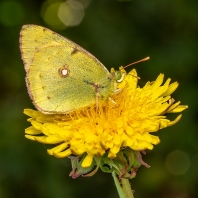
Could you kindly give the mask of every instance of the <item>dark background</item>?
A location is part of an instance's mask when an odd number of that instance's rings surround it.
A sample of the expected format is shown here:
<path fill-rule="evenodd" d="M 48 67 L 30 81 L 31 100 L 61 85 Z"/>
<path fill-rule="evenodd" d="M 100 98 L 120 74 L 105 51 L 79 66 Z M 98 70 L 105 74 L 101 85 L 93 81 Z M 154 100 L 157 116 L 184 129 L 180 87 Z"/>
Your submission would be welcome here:
<path fill-rule="evenodd" d="M 150 55 L 151 60 L 134 66 L 141 78 L 139 85 L 143 86 L 146 82 L 155 80 L 159 73 L 164 73 L 166 78 L 170 77 L 174 81 L 178 81 L 180 85 L 173 95 L 176 101 L 181 100 L 182 104 L 186 104 L 190 107 L 184 112 L 181 121 L 175 126 L 157 132 L 162 142 L 151 151 L 148 151 L 144 159 L 151 166 L 150 170 L 141 166 L 135 179 L 130 181 L 136 198 L 149 198 L 154 197 L 167 198 L 191 198 L 198 197 L 198 139 L 197 112 L 198 106 L 197 102 L 198 68 L 197 60 L 198 48 L 198 1 L 172 0 L 151 1 L 143 0 L 122 1 L 114 0 L 78 0 L 76 5 L 78 9 L 75 13 L 74 17 L 85 15 L 78 26 L 66 27 L 57 16 L 57 11 L 63 1 L 53 0 L 44 1 L 16 0 L 0 0 L 0 7 L 0 136 L 0 198 L 13 198 L 17 197 L 24 198 L 82 198 L 118 198 L 111 176 L 100 171 L 92 177 L 88 178 L 81 177 L 74 180 L 68 176 L 71 169 L 70 161 L 66 159 L 58 159 L 47 154 L 45 145 L 25 139 L 24 134 L 24 129 L 29 126 L 27 118 L 23 113 L 23 108 L 33 108 L 26 89 L 24 77 L 25 73 L 19 50 L 19 33 L 23 24 L 35 24 L 47 27 L 74 41 L 92 53 L 108 68 L 125 65 Z M 64 6 L 62 6 L 65 20 L 71 16 Z M 80 11 L 79 3 L 82 3 Z M 173 114 L 172 119 L 177 116 Z"/>

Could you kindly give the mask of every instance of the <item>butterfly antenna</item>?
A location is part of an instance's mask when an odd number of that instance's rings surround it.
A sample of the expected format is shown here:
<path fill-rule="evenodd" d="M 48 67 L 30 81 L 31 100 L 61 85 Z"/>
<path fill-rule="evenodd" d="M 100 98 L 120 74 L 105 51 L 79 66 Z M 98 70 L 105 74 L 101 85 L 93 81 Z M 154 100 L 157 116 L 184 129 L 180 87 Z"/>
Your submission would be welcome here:
<path fill-rule="evenodd" d="M 151 57 L 147 57 L 145 58 L 140 60 L 129 64 L 123 67 L 126 68 L 137 63 L 138 63 L 149 60 L 150 58 Z"/>
<path fill-rule="evenodd" d="M 123 67 L 124 68 L 126 68 L 137 63 L 139 63 L 150 59 L 150 57 L 146 57 L 146 58 L 140 60 L 129 64 Z M 132 75 L 134 77 L 138 79 L 140 79 L 140 77 Z"/>

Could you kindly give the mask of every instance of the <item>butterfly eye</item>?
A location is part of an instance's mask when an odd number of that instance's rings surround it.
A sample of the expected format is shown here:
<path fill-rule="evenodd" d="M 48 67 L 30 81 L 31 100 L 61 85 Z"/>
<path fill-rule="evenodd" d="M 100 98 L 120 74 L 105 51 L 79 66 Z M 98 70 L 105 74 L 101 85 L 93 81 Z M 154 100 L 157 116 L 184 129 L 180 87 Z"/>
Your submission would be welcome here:
<path fill-rule="evenodd" d="M 120 71 L 116 71 L 115 74 L 116 80 L 118 83 L 122 82 L 125 77 L 125 73 Z"/>
<path fill-rule="evenodd" d="M 59 71 L 59 75 L 62 77 L 67 77 L 69 74 L 69 68 L 66 66 L 64 66 L 60 68 Z"/>

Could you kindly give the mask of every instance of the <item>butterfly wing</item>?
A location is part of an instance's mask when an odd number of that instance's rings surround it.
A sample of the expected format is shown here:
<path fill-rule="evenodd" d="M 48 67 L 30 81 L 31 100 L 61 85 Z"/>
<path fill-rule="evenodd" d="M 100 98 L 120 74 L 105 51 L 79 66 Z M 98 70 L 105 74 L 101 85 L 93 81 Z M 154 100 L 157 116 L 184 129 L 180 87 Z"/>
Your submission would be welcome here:
<path fill-rule="evenodd" d="M 95 103 L 96 99 L 96 91 L 100 94 L 103 99 L 107 98 L 113 88 L 114 82 L 109 76 L 110 74 L 106 68 L 91 54 L 79 46 L 65 38 L 55 33 L 48 29 L 39 26 L 32 25 L 26 26 L 22 28 L 20 42 L 22 55 L 27 75 L 25 76 L 29 94 L 33 101 L 33 102 L 37 109 L 44 113 L 66 113 L 89 105 Z"/>

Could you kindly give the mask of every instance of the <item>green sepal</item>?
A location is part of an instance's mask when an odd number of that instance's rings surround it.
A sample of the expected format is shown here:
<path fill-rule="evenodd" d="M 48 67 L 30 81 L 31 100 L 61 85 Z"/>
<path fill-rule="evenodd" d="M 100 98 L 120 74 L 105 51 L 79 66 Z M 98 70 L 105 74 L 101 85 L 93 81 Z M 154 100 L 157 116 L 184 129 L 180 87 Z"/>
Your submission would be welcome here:
<path fill-rule="evenodd" d="M 102 158 L 100 165 L 101 170 L 104 172 L 109 173 L 116 172 L 117 175 L 121 178 L 128 178 L 130 179 L 135 177 L 137 169 L 141 166 L 141 162 L 138 161 L 141 155 L 140 152 L 136 151 L 133 151 L 133 150 L 129 148 L 125 148 L 118 153 L 116 157 L 112 159 L 108 158 L 108 154 L 106 153 Z"/>
<path fill-rule="evenodd" d="M 82 175 L 83 176 L 91 176 L 96 173 L 99 167 L 99 159 L 97 159 L 93 160 L 92 164 L 90 164 L 92 165 L 86 168 L 83 168 L 81 165 L 86 156 L 86 154 L 79 156 L 69 156 L 70 160 L 71 160 L 72 170 L 69 175 L 70 176 L 74 179 Z"/>
<path fill-rule="evenodd" d="M 108 158 L 108 153 L 105 153 L 102 158 L 100 165 L 101 170 L 106 173 L 112 173 L 114 171 L 118 174 L 116 175 L 120 175 L 121 173 L 119 170 L 119 168 L 115 162 L 114 164 L 114 159 L 112 159 Z"/>

